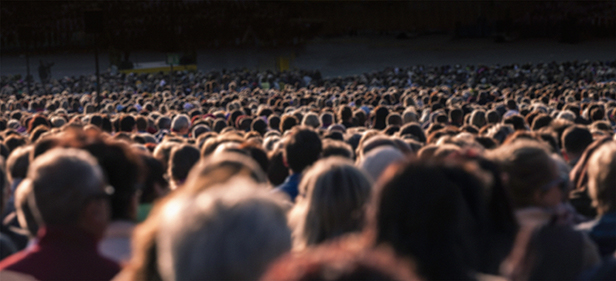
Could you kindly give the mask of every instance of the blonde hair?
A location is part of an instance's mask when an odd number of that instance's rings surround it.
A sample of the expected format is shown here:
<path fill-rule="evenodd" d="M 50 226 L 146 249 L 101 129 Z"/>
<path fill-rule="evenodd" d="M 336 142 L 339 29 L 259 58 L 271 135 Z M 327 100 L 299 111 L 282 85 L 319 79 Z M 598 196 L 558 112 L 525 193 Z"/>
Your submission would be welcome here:
<path fill-rule="evenodd" d="M 338 157 L 331 157 L 319 161 L 305 173 L 299 187 L 300 194 L 295 205 L 290 214 L 291 227 L 293 228 L 294 248 L 301 249 L 347 233 L 360 230 L 363 224 L 364 208 L 369 199 L 371 192 L 371 182 L 366 174 L 354 166 L 349 160 Z"/>

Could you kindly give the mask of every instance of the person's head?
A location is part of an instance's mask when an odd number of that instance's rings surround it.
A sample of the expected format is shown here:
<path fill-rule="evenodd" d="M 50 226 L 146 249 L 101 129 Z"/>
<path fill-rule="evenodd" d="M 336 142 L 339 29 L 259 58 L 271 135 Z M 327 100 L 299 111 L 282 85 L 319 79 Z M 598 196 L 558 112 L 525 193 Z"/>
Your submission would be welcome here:
<path fill-rule="evenodd" d="M 6 162 L 7 177 L 9 184 L 13 184 L 16 180 L 20 180 L 26 178 L 30 161 L 30 157 L 31 153 L 34 148 L 33 146 L 27 146 L 25 147 L 20 147 L 11 152 Z"/>
<path fill-rule="evenodd" d="M 398 258 L 388 249 L 358 247 L 359 242 L 354 239 L 345 238 L 339 243 L 330 243 L 298 253 L 292 253 L 285 255 L 272 264 L 260 280 L 265 281 L 289 281 L 312 280 L 343 281 L 364 280 L 401 281 L 420 280 L 413 271 L 413 266 L 410 262 Z"/>
<path fill-rule="evenodd" d="M 39 228 L 39 224 L 37 221 L 33 211 L 29 204 L 29 199 L 32 195 L 32 186 L 31 181 L 22 181 L 19 186 L 15 190 L 14 195 L 14 199 L 15 211 L 19 225 L 22 229 L 26 230 L 29 237 L 36 237 Z"/>
<path fill-rule="evenodd" d="M 135 118 L 132 116 L 127 114 L 120 117 L 119 124 L 119 131 L 122 132 L 132 132 L 135 128 L 135 123 L 136 125 Z"/>
<path fill-rule="evenodd" d="M 449 111 L 449 120 L 450 124 L 457 126 L 461 126 L 463 124 L 464 118 L 464 113 L 462 109 L 458 108 L 454 108 Z"/>
<path fill-rule="evenodd" d="M 156 121 L 156 125 L 159 129 L 163 130 L 162 129 L 170 130 L 171 128 L 171 120 L 169 117 L 165 116 L 160 116 Z"/>
<path fill-rule="evenodd" d="M 397 148 L 393 146 L 389 145 L 385 145 L 380 147 L 377 147 L 370 151 L 358 160 L 357 166 L 364 170 L 369 176 L 371 180 L 376 182 L 387 168 L 390 164 L 402 161 L 406 156 Z"/>
<path fill-rule="evenodd" d="M 178 196 L 167 202 L 161 211 L 160 224 L 156 238 L 158 266 L 163 280 L 196 280 L 206 278 L 214 280 L 253 280 L 260 277 L 272 261 L 291 248 L 291 236 L 287 224 L 282 200 L 261 186 L 244 177 L 239 177 L 223 185 L 212 187 L 196 195 Z"/>
<path fill-rule="evenodd" d="M 503 275 L 508 279 L 516 281 L 527 280 L 573 280 L 579 277 L 582 272 L 588 269 L 589 258 L 586 253 L 588 245 L 584 234 L 571 228 L 567 225 L 549 223 L 533 228 L 523 228 L 517 235 L 513 249 L 510 254 L 501 267 Z"/>
<path fill-rule="evenodd" d="M 111 191 L 107 188 L 102 170 L 98 165 L 96 159 L 84 150 L 57 148 L 49 151 L 34 160 L 29 170 L 26 184 L 32 184 L 32 196 L 29 202 L 35 212 L 39 225 L 53 226 L 70 225 L 77 226 L 97 238 L 102 237 L 109 218 L 109 204 L 107 197 Z"/>
<path fill-rule="evenodd" d="M 373 233 L 376 245 L 391 245 L 398 255 L 413 258 L 417 265 L 418 273 L 429 280 L 453 280 L 468 279 L 469 262 L 467 256 L 476 254 L 476 249 L 468 248 L 464 246 L 469 238 L 464 226 L 468 213 L 462 193 L 462 185 L 458 184 L 459 174 L 465 174 L 460 168 L 424 161 L 413 161 L 389 168 L 378 182 L 369 213 L 370 229 Z M 472 185 L 480 189 L 475 180 L 464 183 L 467 188 Z"/>
<path fill-rule="evenodd" d="M 299 123 L 297 118 L 294 115 L 290 114 L 286 114 L 282 116 L 280 124 L 280 131 L 281 133 L 285 133 L 286 131 L 291 129 L 297 125 Z"/>
<path fill-rule="evenodd" d="M 532 131 L 536 131 L 542 128 L 549 126 L 552 120 L 552 116 L 551 118 L 548 114 L 539 114 L 534 118 L 532 122 L 531 129 Z"/>
<path fill-rule="evenodd" d="M 284 159 L 291 170 L 295 173 L 300 173 L 307 167 L 311 165 L 320 158 L 322 150 L 322 143 L 318 133 L 307 127 L 297 127 L 292 130 L 285 143 L 284 154 Z"/>
<path fill-rule="evenodd" d="M 171 150 L 170 155 L 168 166 L 168 175 L 172 182 L 171 186 L 173 190 L 181 186 L 182 186 L 188 175 L 193 166 L 199 161 L 200 157 L 200 152 L 197 148 L 192 145 L 188 144 L 181 144 L 176 146 Z"/>
<path fill-rule="evenodd" d="M 576 125 L 568 128 L 563 132 L 561 140 L 563 150 L 566 155 L 569 162 L 576 161 L 583 153 L 588 146 L 593 142 L 593 138 L 591 132 L 585 127 L 580 125 Z"/>
<path fill-rule="evenodd" d="M 146 117 L 141 115 L 138 115 L 135 120 L 137 131 L 141 132 L 145 132 L 148 128 L 148 121 Z"/>
<path fill-rule="evenodd" d="M 386 122 L 387 126 L 395 125 L 398 126 L 402 126 L 403 124 L 403 120 L 401 115 L 397 113 L 393 112 L 395 113 L 390 113 L 387 117 Z"/>
<path fill-rule="evenodd" d="M 354 155 L 352 147 L 349 144 L 339 140 L 328 139 L 324 139 L 322 144 L 323 148 L 323 158 L 334 156 L 344 157 L 350 160 L 354 160 Z"/>
<path fill-rule="evenodd" d="M 499 162 L 507 176 L 506 177 L 505 183 L 512 197 L 515 208 L 521 208 L 533 206 L 553 207 L 559 204 L 562 200 L 562 191 L 560 187 L 563 182 L 560 176 L 555 162 L 550 156 L 548 147 L 534 140 L 524 139 L 520 139 L 504 145 L 495 150 L 491 151 L 492 158 Z"/>
<path fill-rule="evenodd" d="M 294 227 L 294 246 L 299 249 L 315 245 L 350 232 L 358 231 L 362 228 L 364 220 L 364 208 L 371 193 L 371 182 L 366 174 L 352 165 L 350 160 L 337 157 L 331 157 L 316 162 L 304 175 L 298 189 L 300 194 L 290 216 Z"/>
<path fill-rule="evenodd" d="M 303 118 L 302 125 L 311 127 L 314 129 L 319 129 L 321 126 L 321 122 L 317 114 L 311 112 L 303 116 Z"/>
<path fill-rule="evenodd" d="M 486 115 L 484 111 L 482 110 L 476 110 L 471 113 L 470 122 L 470 124 L 475 126 L 478 128 L 480 128 L 487 124 Z"/>
<path fill-rule="evenodd" d="M 171 131 L 181 135 L 185 135 L 189 133 L 191 123 L 190 119 L 187 115 L 183 114 L 178 114 L 178 115 L 174 117 L 171 123 Z"/>
<path fill-rule="evenodd" d="M 597 210 L 599 215 L 616 210 L 616 142 L 612 141 L 601 146 L 590 158 L 588 164 L 588 187 L 589 194 L 593 202 L 592 204 Z"/>

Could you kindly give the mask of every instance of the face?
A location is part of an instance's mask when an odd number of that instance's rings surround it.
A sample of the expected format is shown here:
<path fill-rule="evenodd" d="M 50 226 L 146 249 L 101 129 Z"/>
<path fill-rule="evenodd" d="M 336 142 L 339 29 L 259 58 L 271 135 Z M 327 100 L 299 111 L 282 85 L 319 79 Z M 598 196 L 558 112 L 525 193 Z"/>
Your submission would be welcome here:
<path fill-rule="evenodd" d="M 101 195 L 95 195 L 92 199 L 88 200 L 85 207 L 81 217 L 80 224 L 82 228 L 99 240 L 103 237 L 111 216 L 111 209 L 109 200 L 106 194 L 102 190 Z"/>
<path fill-rule="evenodd" d="M 539 191 L 538 198 L 538 202 L 540 206 L 547 207 L 554 207 L 561 203 L 562 202 L 563 194 L 559 185 L 555 185 L 548 190 L 544 192 Z"/>

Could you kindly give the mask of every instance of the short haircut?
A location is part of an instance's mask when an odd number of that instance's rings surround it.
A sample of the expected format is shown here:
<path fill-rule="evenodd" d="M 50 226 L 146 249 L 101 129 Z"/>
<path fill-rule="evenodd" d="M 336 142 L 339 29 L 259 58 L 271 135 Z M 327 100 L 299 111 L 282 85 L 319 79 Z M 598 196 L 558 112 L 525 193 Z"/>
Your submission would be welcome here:
<path fill-rule="evenodd" d="M 179 114 L 173 118 L 171 125 L 171 130 L 176 132 L 187 129 L 190 127 L 190 119 L 187 115 L 183 114 Z"/>
<path fill-rule="evenodd" d="M 132 132 L 135 126 L 135 120 L 133 116 L 127 114 L 120 117 L 119 126 L 120 126 L 119 131 L 124 132 Z"/>
<path fill-rule="evenodd" d="M 323 158 L 334 156 L 344 157 L 351 160 L 355 160 L 354 153 L 352 147 L 348 144 L 342 141 L 330 139 L 324 139 L 322 143 L 323 149 Z"/>
<path fill-rule="evenodd" d="M 34 148 L 33 146 L 29 146 L 25 147 L 20 147 L 12 151 L 8 158 L 6 162 L 6 169 L 8 173 L 8 182 L 11 183 L 17 179 L 21 179 L 26 178 L 30 161 L 30 155 Z"/>
<path fill-rule="evenodd" d="M 589 130 L 585 127 L 580 125 L 575 125 L 565 129 L 564 134 L 563 132 L 561 143 L 566 152 L 571 153 L 576 153 L 581 154 L 593 141 L 593 137 Z"/>
<path fill-rule="evenodd" d="M 148 127 L 148 121 L 146 117 L 141 115 L 138 115 L 135 121 L 136 123 L 137 130 L 141 132 L 146 131 Z"/>
<path fill-rule="evenodd" d="M 163 207 L 160 220 L 161 227 L 157 233 L 156 242 L 158 253 L 158 265 L 163 280 L 198 280 L 206 277 L 212 280 L 254 280 L 260 276 L 271 262 L 290 249 L 291 244 L 290 230 L 288 229 L 282 199 L 271 194 L 266 188 L 260 187 L 244 177 L 239 177 L 225 184 L 213 187 L 195 196 L 179 196 L 174 198 Z"/>
<path fill-rule="evenodd" d="M 103 191 L 104 179 L 102 170 L 98 165 L 95 158 L 85 151 L 71 148 L 57 148 L 49 151 L 35 159 L 31 166 L 26 180 L 31 181 L 35 205 L 30 201 L 31 206 L 38 210 L 40 223 L 48 225 L 72 225 L 78 222 L 81 211 L 88 199 Z"/>
<path fill-rule="evenodd" d="M 165 116 L 161 116 L 156 120 L 156 124 L 159 129 L 170 129 L 171 125 L 171 120 L 169 117 Z"/>
<path fill-rule="evenodd" d="M 588 180 L 589 194 L 592 199 L 595 206 L 600 214 L 612 211 L 616 209 L 616 142 L 612 141 L 603 145 L 596 151 L 593 154 L 589 160 L 588 165 Z"/>
<path fill-rule="evenodd" d="M 302 125 L 312 127 L 312 128 L 317 129 L 321 127 L 321 122 L 317 114 L 310 112 L 303 116 L 303 118 Z"/>
<path fill-rule="evenodd" d="M 311 165 L 319 159 L 322 151 L 322 143 L 318 134 L 307 127 L 295 127 L 292 131 L 285 144 L 284 154 L 284 158 L 291 169 L 295 173 L 300 173 L 307 167 Z"/>
<path fill-rule="evenodd" d="M 197 148 L 192 145 L 188 144 L 182 144 L 172 148 L 170 155 L 168 166 L 170 178 L 176 181 L 181 181 L 185 180 L 193 166 L 199 161 L 200 156 L 200 152 Z"/>

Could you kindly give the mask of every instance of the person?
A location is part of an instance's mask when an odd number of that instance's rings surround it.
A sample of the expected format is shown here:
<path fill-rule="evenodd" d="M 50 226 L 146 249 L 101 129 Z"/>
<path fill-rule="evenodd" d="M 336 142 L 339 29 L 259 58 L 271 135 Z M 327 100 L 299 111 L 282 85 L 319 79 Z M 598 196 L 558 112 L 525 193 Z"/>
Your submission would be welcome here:
<path fill-rule="evenodd" d="M 413 270 L 413 264 L 409 261 L 396 257 L 390 249 L 384 248 L 366 248 L 357 246 L 360 242 L 354 237 L 349 237 L 338 241 L 332 242 L 298 253 L 291 253 L 285 255 L 272 264 L 268 270 L 260 279 L 264 281 L 319 280 L 337 281 L 350 280 L 389 280 L 393 281 L 414 280 L 422 280 Z"/>
<path fill-rule="evenodd" d="M 450 178 L 450 174 L 465 173 L 454 168 L 427 161 L 411 161 L 393 166 L 386 171 L 384 177 L 377 186 L 370 210 L 369 232 L 373 234 L 374 246 L 389 245 L 400 256 L 411 258 L 415 261 L 418 275 L 429 280 L 470 280 L 474 278 L 469 257 L 477 254 L 478 249 L 471 247 L 467 223 L 470 218 L 469 209 L 466 207 L 460 185 Z"/>
<path fill-rule="evenodd" d="M 563 132 L 561 141 L 563 149 L 562 153 L 565 157 L 570 167 L 574 167 L 580 159 L 586 148 L 593 142 L 593 138 L 591 132 L 585 127 L 580 125 L 576 125 L 568 128 Z"/>
<path fill-rule="evenodd" d="M 5 233 L 0 232 L 0 261 L 9 256 L 13 254 L 17 251 L 16 247 L 11 238 L 4 234 Z M 9 192 L 8 190 L 9 188 L 6 179 L 6 175 L 4 172 L 4 164 L 0 157 L 0 210 L 4 209 L 4 207 L 7 201 Z"/>
<path fill-rule="evenodd" d="M 299 192 L 298 187 L 304 170 L 319 159 L 322 151 L 322 143 L 318 134 L 310 128 L 301 126 L 298 126 L 293 128 L 284 145 L 283 155 L 284 161 L 290 170 L 290 174 L 281 185 L 278 186 L 274 189 L 280 192 L 284 192 L 290 199 L 293 203 Z"/>
<path fill-rule="evenodd" d="M 102 171 L 95 159 L 84 150 L 57 148 L 49 151 L 34 160 L 25 180 L 32 186 L 33 192 L 29 202 L 35 206 L 37 217 L 42 228 L 39 232 L 39 242 L 31 248 L 19 252 L 0 262 L 0 270 L 10 271 L 29 275 L 39 280 L 109 280 L 121 270 L 118 264 L 100 255 L 97 250 L 98 241 L 103 237 L 109 218 L 109 206 L 108 197 L 112 190 L 106 185 Z"/>
<path fill-rule="evenodd" d="M 48 83 L 48 82 L 51 77 L 51 67 L 55 64 L 52 62 L 48 63 L 43 61 L 44 60 L 40 60 L 40 63 L 38 68 L 39 76 L 41 83 L 45 84 Z"/>
<path fill-rule="evenodd" d="M 276 196 L 246 177 L 238 177 L 222 185 L 214 186 L 196 195 L 179 196 L 169 201 L 161 211 L 160 225 L 165 225 L 158 230 L 156 237 L 158 267 L 163 280 L 198 280 L 206 278 L 213 280 L 253 280 L 259 278 L 273 260 L 291 249 L 291 236 L 287 224 L 282 196 Z"/>
<path fill-rule="evenodd" d="M 597 210 L 598 216 L 595 220 L 579 225 L 578 229 L 586 232 L 589 236 L 597 245 L 602 258 L 612 255 L 616 252 L 616 142 L 612 142 L 602 145 L 593 155 L 590 159 L 588 165 L 588 186 L 589 194 L 592 200 L 592 204 Z"/>
<path fill-rule="evenodd" d="M 290 214 L 290 222 L 294 228 L 294 249 L 302 249 L 313 246 L 343 235 L 361 230 L 364 222 L 364 210 L 371 193 L 371 182 L 366 174 L 357 168 L 347 159 L 339 157 L 330 157 L 318 161 L 310 168 L 306 172 L 299 186 L 299 193 L 295 205 Z"/>

